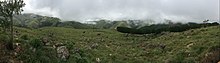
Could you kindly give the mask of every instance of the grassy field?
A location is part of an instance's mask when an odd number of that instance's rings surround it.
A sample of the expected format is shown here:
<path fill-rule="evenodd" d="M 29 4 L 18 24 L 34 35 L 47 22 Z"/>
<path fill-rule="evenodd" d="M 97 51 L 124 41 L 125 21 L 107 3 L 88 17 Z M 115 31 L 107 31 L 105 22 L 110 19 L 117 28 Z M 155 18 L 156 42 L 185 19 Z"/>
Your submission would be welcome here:
<path fill-rule="evenodd" d="M 211 56 L 211 60 L 218 59 L 214 62 L 219 61 L 219 55 L 215 55 L 213 52 L 220 48 L 220 30 L 219 26 L 214 26 L 212 27 L 202 28 L 198 29 L 194 29 L 183 32 L 174 33 L 172 32 L 165 32 L 160 35 L 154 35 L 146 37 L 139 35 L 130 35 L 127 37 L 125 37 L 125 34 L 117 32 L 116 30 L 104 29 L 76 29 L 68 28 L 50 27 L 35 29 L 16 28 L 20 34 L 17 42 L 22 43 L 23 52 L 18 54 L 18 59 L 28 63 L 43 63 L 41 62 L 51 63 L 64 62 L 57 58 L 56 51 L 55 49 L 46 47 L 47 46 L 38 47 L 35 53 L 29 49 L 35 44 L 39 44 L 35 42 L 33 44 L 34 39 L 39 39 L 43 37 L 50 37 L 50 44 L 62 43 L 66 44 L 70 52 L 70 58 L 65 62 L 70 63 L 96 63 L 98 60 L 102 63 L 166 63 L 195 63 L 209 61 Z"/>

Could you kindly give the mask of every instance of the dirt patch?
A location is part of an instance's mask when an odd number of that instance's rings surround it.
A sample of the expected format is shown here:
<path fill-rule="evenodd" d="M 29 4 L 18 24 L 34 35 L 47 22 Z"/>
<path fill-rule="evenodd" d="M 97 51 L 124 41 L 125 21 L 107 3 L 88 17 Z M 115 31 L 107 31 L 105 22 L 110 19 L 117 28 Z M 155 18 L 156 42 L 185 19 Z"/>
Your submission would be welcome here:
<path fill-rule="evenodd" d="M 23 63 L 23 62 L 17 59 L 16 58 L 14 54 L 13 53 L 15 52 L 7 50 L 4 43 L 0 42 L 0 63 Z"/>
<path fill-rule="evenodd" d="M 210 51 L 212 52 L 206 54 L 205 57 L 198 63 L 216 63 L 220 61 L 220 47 L 218 48 L 212 50 L 214 51 Z"/>

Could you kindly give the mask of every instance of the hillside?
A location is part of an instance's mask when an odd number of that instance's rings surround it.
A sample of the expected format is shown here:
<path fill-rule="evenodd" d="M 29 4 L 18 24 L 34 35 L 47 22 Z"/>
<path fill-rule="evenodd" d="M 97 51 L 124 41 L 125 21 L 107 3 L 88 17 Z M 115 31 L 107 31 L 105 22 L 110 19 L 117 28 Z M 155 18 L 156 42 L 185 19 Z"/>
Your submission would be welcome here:
<path fill-rule="evenodd" d="M 150 36 L 150 35 L 146 38 L 142 36 L 138 35 L 131 35 L 125 38 L 125 35 L 114 30 L 106 29 L 78 29 L 58 27 L 46 27 L 38 29 L 33 29 L 31 30 L 23 28 L 16 28 L 19 33 L 17 42 L 21 44 L 22 52 L 20 52 L 16 55 L 17 59 L 26 63 L 41 62 L 47 62 L 51 63 L 62 62 L 57 56 L 55 49 L 51 48 L 53 44 L 60 43 L 65 44 L 70 52 L 70 56 L 66 62 L 71 63 L 93 63 L 97 62 L 106 63 L 159 63 L 196 63 L 200 62 L 201 63 L 205 63 L 213 61 L 216 62 L 220 60 L 220 54 L 218 53 L 220 50 L 220 30 L 219 26 L 214 26 L 210 27 L 197 29 L 194 29 L 183 32 L 175 32 L 177 33 L 170 32 L 166 32 L 161 35 L 154 36 Z M 45 37 L 49 37 L 50 46 L 43 46 L 38 43 L 43 41 L 38 41 L 35 39 L 40 39 Z M 35 51 L 31 51 L 34 46 L 36 49 Z M 39 44 L 37 46 L 34 44 Z"/>
<path fill-rule="evenodd" d="M 91 21 L 87 23 L 83 23 L 79 21 L 64 21 L 56 17 L 52 17 L 39 15 L 31 13 L 23 13 L 25 14 L 18 15 L 14 15 L 14 19 L 13 20 L 15 21 L 14 25 L 18 27 L 20 27 L 34 29 L 45 27 L 63 27 L 67 28 L 84 29 L 114 29 L 119 26 L 132 28 L 136 27 L 139 28 L 137 27 L 142 27 L 147 25 L 150 23 L 144 23 L 144 20 L 128 20 L 116 21 L 102 19 L 100 20 Z M 146 21 L 151 21 L 149 20 L 145 20 Z"/>

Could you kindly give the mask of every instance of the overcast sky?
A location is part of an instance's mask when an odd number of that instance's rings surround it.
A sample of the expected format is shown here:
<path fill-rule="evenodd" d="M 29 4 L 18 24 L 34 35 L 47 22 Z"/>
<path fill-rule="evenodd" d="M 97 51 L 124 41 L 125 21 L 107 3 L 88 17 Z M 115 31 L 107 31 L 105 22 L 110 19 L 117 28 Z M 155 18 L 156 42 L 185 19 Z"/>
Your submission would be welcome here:
<path fill-rule="evenodd" d="M 207 19 L 218 21 L 219 21 L 219 0 L 25 0 L 26 5 L 24 8 L 24 12 L 27 13 L 34 13 L 42 15 L 57 17 L 58 17 L 64 20 L 72 20 L 81 21 L 97 19 L 121 20 L 134 19 L 139 19 L 143 20 L 150 19 L 160 22 L 161 22 L 165 19 L 169 19 L 175 21 L 201 21 Z"/>

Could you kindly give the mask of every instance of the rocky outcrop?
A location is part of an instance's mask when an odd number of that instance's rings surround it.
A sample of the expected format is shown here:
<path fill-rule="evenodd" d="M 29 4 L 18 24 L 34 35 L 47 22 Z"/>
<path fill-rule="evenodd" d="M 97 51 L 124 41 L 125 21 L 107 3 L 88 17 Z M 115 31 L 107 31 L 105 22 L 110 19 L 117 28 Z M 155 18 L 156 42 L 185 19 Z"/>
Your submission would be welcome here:
<path fill-rule="evenodd" d="M 69 57 L 70 56 L 69 51 L 66 46 L 60 46 L 56 47 L 56 49 L 58 57 L 59 58 L 64 61 L 68 61 L 67 60 Z"/>

